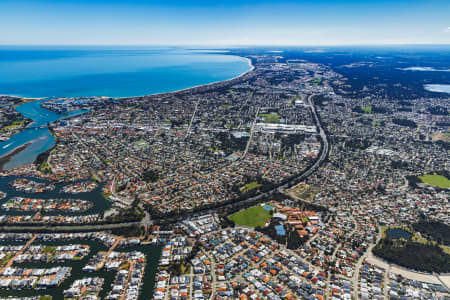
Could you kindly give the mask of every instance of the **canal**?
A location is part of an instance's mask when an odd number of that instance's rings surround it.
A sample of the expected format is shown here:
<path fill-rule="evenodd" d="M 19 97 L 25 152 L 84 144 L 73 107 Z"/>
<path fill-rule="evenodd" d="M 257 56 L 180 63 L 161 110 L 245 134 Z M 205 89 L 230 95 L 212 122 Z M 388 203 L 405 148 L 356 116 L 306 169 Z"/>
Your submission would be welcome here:
<path fill-rule="evenodd" d="M 4 199 L 0 200 L 0 215 L 33 215 L 37 213 L 34 211 L 4 210 L 1 206 L 4 203 L 15 197 L 31 198 L 36 199 L 79 199 L 93 202 L 93 206 L 89 209 L 81 212 L 57 211 L 50 211 L 42 212 L 41 215 L 67 215 L 72 216 L 79 215 L 100 214 L 112 207 L 112 203 L 104 197 L 103 198 L 102 189 L 105 183 L 99 184 L 93 191 L 75 194 L 62 193 L 62 187 L 68 184 L 73 184 L 71 183 L 58 183 L 50 182 L 56 186 L 55 189 L 44 193 L 27 193 L 18 191 L 8 184 L 17 178 L 26 178 L 38 182 L 49 182 L 43 179 L 23 176 L 9 176 L 7 177 L 0 177 L 0 191 L 6 193 L 6 197 Z"/>
<path fill-rule="evenodd" d="M 90 246 L 90 252 L 83 259 L 69 262 L 47 263 L 17 263 L 12 265 L 12 267 L 33 268 L 49 268 L 57 266 L 67 266 L 72 268 L 70 277 L 63 281 L 59 287 L 40 290 L 0 290 L 2 297 L 12 296 L 19 297 L 43 295 L 52 295 L 54 300 L 63 298 L 63 291 L 69 288 L 72 283 L 76 280 L 85 277 L 99 277 L 104 278 L 104 282 L 102 290 L 99 298 L 104 299 L 107 294 L 111 289 L 111 285 L 116 275 L 116 271 L 105 271 L 85 272 L 82 269 L 91 258 L 100 251 L 107 251 L 108 247 L 97 241 L 85 240 L 58 241 L 44 242 L 35 240 L 32 244 L 37 245 L 47 245 L 52 246 L 72 244 L 82 244 Z M 120 252 L 140 251 L 145 254 L 147 262 L 145 269 L 145 275 L 143 280 L 143 284 L 139 298 L 141 300 L 151 299 L 155 283 L 155 277 L 162 249 L 162 246 L 156 245 L 142 245 L 122 248 L 116 248 L 115 251 Z M 23 245 L 27 242 L 18 242 L 2 241 L 0 245 Z"/>

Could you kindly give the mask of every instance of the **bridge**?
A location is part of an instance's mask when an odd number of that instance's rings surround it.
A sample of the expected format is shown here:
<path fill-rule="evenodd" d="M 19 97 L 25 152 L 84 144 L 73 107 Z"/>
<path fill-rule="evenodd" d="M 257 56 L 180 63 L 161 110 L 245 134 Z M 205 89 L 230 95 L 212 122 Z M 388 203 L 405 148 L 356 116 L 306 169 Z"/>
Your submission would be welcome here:
<path fill-rule="evenodd" d="M 41 129 L 48 128 L 48 125 L 29 125 L 31 126 L 27 126 L 26 129 Z"/>

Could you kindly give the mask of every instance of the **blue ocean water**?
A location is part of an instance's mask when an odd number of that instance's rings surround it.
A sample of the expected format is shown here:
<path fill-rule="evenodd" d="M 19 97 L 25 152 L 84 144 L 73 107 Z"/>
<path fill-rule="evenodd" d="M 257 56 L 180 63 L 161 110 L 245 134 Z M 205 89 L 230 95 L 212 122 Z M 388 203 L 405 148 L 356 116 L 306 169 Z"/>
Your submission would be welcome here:
<path fill-rule="evenodd" d="M 26 97 L 57 97 L 102 96 L 121 97 L 136 96 L 173 91 L 190 87 L 229 79 L 237 76 L 251 69 L 245 58 L 214 52 L 194 51 L 175 48 L 142 48 L 128 49 L 121 47 L 108 48 L 92 47 L 22 47 L 0 46 L 0 94 L 15 95 Z M 7 169 L 33 162 L 37 155 L 53 147 L 55 140 L 46 128 L 30 128 L 15 135 L 7 141 L 0 143 L 0 156 L 7 154 L 17 147 L 31 141 L 31 145 L 13 157 L 3 168 Z M 56 114 L 40 107 L 40 101 L 20 105 L 17 110 L 26 117 L 34 120 L 33 127 L 43 125 L 82 112 L 74 112 L 68 115 Z"/>
<path fill-rule="evenodd" d="M 1 46 L 0 51 L 0 94 L 15 95 L 26 97 L 59 97 L 82 96 L 105 96 L 118 97 L 135 96 L 172 91 L 223 80 L 237 76 L 250 69 L 248 61 L 244 58 L 216 52 L 206 53 L 202 51 L 188 50 L 173 48 L 142 48 L 128 49 L 121 47 L 110 48 L 94 47 L 87 48 L 79 47 L 23 47 Z"/>

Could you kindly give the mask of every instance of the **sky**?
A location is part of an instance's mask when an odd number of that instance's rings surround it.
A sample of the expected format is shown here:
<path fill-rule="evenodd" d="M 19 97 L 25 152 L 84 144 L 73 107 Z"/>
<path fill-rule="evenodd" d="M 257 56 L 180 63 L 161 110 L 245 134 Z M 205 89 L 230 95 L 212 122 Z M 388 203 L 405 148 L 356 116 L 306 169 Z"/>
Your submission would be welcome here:
<path fill-rule="evenodd" d="M 351 0 L 270 1 L 262 0 L 237 1 L 193 0 L 38 0 L 0 0 L 0 45 L 174 45 L 224 46 L 269 45 L 363 45 L 406 44 L 450 44 L 450 0 L 381 0 L 377 1 Z"/>

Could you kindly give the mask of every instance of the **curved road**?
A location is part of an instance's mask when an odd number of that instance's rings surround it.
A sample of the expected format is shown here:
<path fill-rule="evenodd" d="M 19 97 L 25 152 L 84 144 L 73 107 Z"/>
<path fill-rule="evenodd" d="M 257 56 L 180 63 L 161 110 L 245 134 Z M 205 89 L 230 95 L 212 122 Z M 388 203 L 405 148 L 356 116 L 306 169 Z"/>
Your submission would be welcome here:
<path fill-rule="evenodd" d="M 315 94 L 311 94 L 307 99 L 308 103 L 308 107 L 310 108 L 313 115 L 314 121 L 319 131 L 320 139 L 321 137 L 322 150 L 319 157 L 311 167 L 307 170 L 295 178 L 286 183 L 276 187 L 270 190 L 257 195 L 252 197 L 247 198 L 238 202 L 231 203 L 227 203 L 211 208 L 200 208 L 193 212 L 189 212 L 192 216 L 203 213 L 208 212 L 213 212 L 214 210 L 221 209 L 225 207 L 241 206 L 243 204 L 250 202 L 255 202 L 259 200 L 276 192 L 280 192 L 304 180 L 319 168 L 323 162 L 327 158 L 329 151 L 329 144 L 327 136 L 323 128 L 312 100 Z"/>
<path fill-rule="evenodd" d="M 319 131 L 320 139 L 321 137 L 322 150 L 319 157 L 310 168 L 301 174 L 299 176 L 284 184 L 273 188 L 273 189 L 235 203 L 228 203 L 212 208 L 198 209 L 194 212 L 188 212 L 192 216 L 199 213 L 209 212 L 226 207 L 231 207 L 239 205 L 249 202 L 257 201 L 276 192 L 280 192 L 285 189 L 297 184 L 305 179 L 318 169 L 327 156 L 329 151 L 329 143 L 325 132 L 321 124 L 315 107 L 312 100 L 315 94 L 312 94 L 307 97 L 308 106 L 311 110 L 315 123 Z M 133 222 L 109 224 L 93 225 L 85 224 L 87 225 L 65 226 L 50 226 L 46 225 L 40 226 L 21 226 L 13 224 L 6 224 L 0 227 L 0 232 L 5 229 L 14 230 L 22 229 L 25 230 L 33 228 L 33 229 L 70 230 L 85 230 L 89 229 L 96 230 L 108 229 L 128 226 L 139 223 L 147 227 L 153 223 L 147 214 L 146 217 L 140 222 Z"/>
<path fill-rule="evenodd" d="M 319 134 L 322 141 L 322 150 L 319 157 L 313 165 L 306 171 L 296 178 L 285 184 L 277 188 L 277 191 L 280 191 L 284 189 L 288 188 L 296 184 L 305 179 L 318 169 L 327 156 L 329 151 L 329 144 L 327 136 L 321 124 L 315 107 L 312 101 L 312 97 L 316 94 L 313 94 L 307 97 L 308 104 L 312 112 L 316 125 L 319 130 Z"/>

